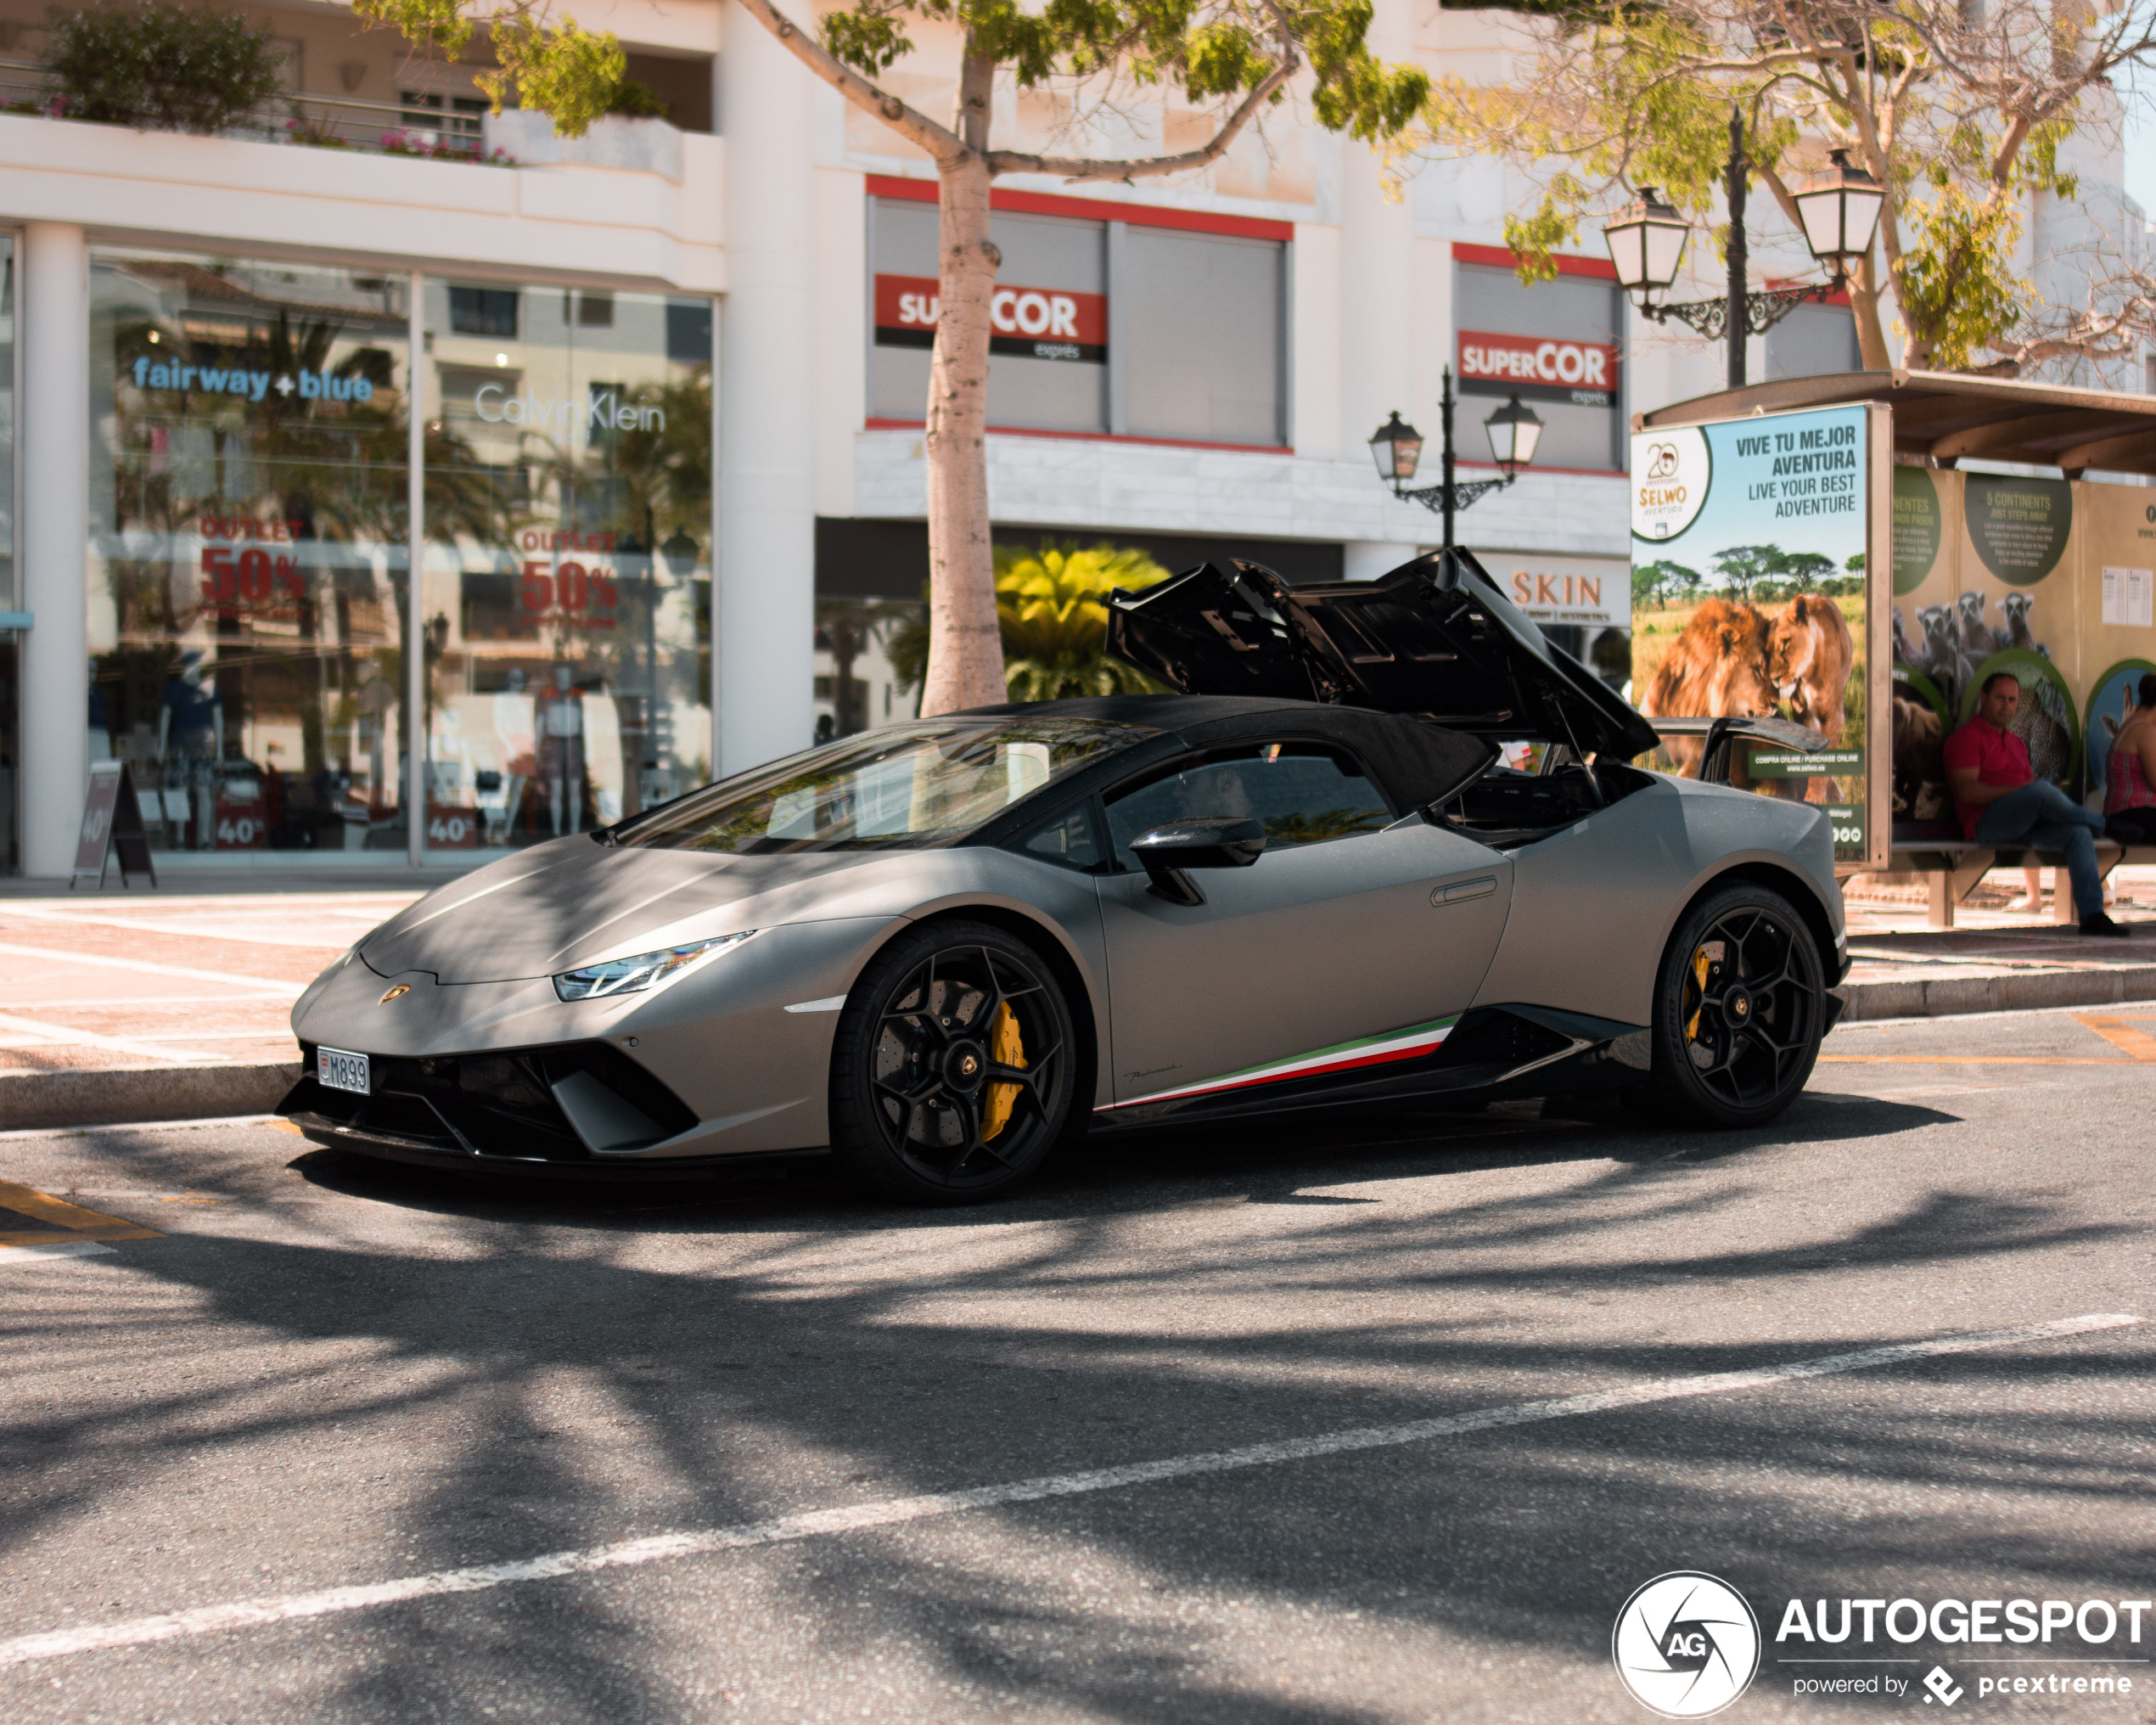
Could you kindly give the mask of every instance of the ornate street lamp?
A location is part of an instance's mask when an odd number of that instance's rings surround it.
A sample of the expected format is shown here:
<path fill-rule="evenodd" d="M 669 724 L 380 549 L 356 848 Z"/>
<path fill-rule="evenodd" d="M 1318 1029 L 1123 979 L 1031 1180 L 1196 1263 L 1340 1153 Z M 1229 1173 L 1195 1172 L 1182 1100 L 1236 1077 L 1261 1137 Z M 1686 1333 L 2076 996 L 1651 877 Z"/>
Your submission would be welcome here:
<path fill-rule="evenodd" d="M 1505 477 L 1496 480 L 1456 481 L 1453 437 L 1454 396 L 1450 367 L 1442 370 L 1440 402 L 1442 483 L 1418 490 L 1406 488 L 1416 471 L 1424 439 L 1395 411 L 1369 441 L 1379 476 L 1401 499 L 1418 501 L 1443 516 L 1443 549 L 1454 548 L 1454 516 L 1483 497 L 1510 485 L 1533 460 L 1543 428 L 1541 420 L 1514 396 L 1485 422 L 1493 455 Z"/>
<path fill-rule="evenodd" d="M 1667 289 L 1677 278 L 1691 226 L 1674 207 L 1659 198 L 1655 187 L 1642 185 L 1635 201 L 1604 228 L 1605 239 L 1622 289 L 1644 303 L 1655 294 Z"/>
<path fill-rule="evenodd" d="M 1509 478 L 1532 463 L 1543 430 L 1542 421 L 1514 395 L 1484 423 L 1496 464 Z"/>
<path fill-rule="evenodd" d="M 1422 435 L 1394 410 L 1388 421 L 1369 441 L 1381 481 L 1394 486 L 1412 480 L 1416 471 L 1423 440 Z"/>
<path fill-rule="evenodd" d="M 1884 190 L 1869 173 L 1850 166 L 1845 148 L 1830 151 L 1830 170 L 1807 183 L 1794 194 L 1809 249 L 1840 280 L 1845 280 L 1872 246 L 1884 203 Z"/>
<path fill-rule="evenodd" d="M 1741 112 L 1732 105 L 1730 121 L 1731 152 L 1725 170 L 1725 191 L 1730 216 L 1726 295 L 1710 301 L 1658 303 L 1653 296 L 1674 283 L 1689 228 L 1675 209 L 1656 198 L 1653 187 L 1642 187 L 1638 199 L 1603 229 L 1620 282 L 1644 316 L 1660 323 L 1676 318 L 1709 338 L 1727 335 L 1727 386 L 1739 388 L 1746 383 L 1746 340 L 1765 332 L 1805 301 L 1826 299 L 1844 289 L 1860 262 L 1870 252 L 1884 202 L 1884 190 L 1867 171 L 1850 166 L 1844 149 L 1831 152 L 1832 167 L 1794 194 L 1808 248 L 1829 273 L 1828 280 L 1808 287 L 1755 290 L 1747 288 L 1744 218 L 1748 173 Z"/>

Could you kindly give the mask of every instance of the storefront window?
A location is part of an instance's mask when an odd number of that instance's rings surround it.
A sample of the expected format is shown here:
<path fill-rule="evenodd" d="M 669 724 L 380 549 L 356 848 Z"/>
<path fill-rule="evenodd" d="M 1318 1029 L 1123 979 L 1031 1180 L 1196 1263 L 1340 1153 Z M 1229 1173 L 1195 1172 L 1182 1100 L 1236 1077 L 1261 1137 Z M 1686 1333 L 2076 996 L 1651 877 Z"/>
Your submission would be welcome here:
<path fill-rule="evenodd" d="M 1131 226 L 1126 241 L 1126 280 L 1117 284 L 1126 297 L 1129 351 L 1124 357 L 1130 434 L 1263 445 L 1284 443 L 1283 374 L 1286 247 L 1277 241 Z"/>
<path fill-rule="evenodd" d="M 997 212 L 991 216 L 991 238 L 1000 253 L 991 341 L 987 418 L 994 425 L 1099 432 L 1108 430 L 1106 227 L 1100 222 Z M 934 203 L 878 198 L 872 200 L 876 332 L 872 353 L 872 413 L 902 419 L 920 419 L 925 413 L 939 294 L 939 208 Z"/>
<path fill-rule="evenodd" d="M 1458 441 L 1465 459 L 1485 464 L 1490 457 L 1481 422 L 1513 395 L 1532 407 L 1545 424 L 1534 463 L 1538 470 L 1623 471 L 1625 457 L 1622 368 L 1625 301 L 1613 278 L 1566 272 L 1562 260 L 1557 278 L 1523 289 L 1513 270 L 1474 263 L 1455 266 L 1455 369 L 1461 398 Z"/>
<path fill-rule="evenodd" d="M 617 821 L 710 778 L 711 302 L 643 295 L 428 283 L 424 308 L 430 374 L 426 466 L 427 846 L 441 853 L 520 846 Z"/>
<path fill-rule="evenodd" d="M 92 458 L 88 533 L 89 740 L 91 758 L 126 758 L 154 848 L 167 852 L 404 851 L 402 642 L 407 583 L 406 278 L 333 268 L 98 249 L 92 260 Z"/>

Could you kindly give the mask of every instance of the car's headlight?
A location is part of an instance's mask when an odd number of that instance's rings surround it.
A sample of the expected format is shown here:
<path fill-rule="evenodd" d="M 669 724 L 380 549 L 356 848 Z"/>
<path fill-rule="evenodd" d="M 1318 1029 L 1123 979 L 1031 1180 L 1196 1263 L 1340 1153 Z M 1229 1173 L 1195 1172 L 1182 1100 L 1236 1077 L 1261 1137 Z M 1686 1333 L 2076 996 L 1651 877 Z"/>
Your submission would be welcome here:
<path fill-rule="evenodd" d="M 643 992 L 716 952 L 740 943 L 756 931 L 750 930 L 711 940 L 674 947 L 556 975 L 552 979 L 559 998 L 570 1002 Z"/>

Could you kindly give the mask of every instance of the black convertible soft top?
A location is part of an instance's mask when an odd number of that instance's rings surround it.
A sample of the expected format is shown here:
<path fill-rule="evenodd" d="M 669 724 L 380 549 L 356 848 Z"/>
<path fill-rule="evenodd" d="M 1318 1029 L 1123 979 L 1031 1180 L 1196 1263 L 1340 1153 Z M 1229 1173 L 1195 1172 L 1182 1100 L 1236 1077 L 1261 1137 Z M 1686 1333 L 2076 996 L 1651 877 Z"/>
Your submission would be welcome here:
<path fill-rule="evenodd" d="M 978 716 L 1079 718 L 1135 725 L 1179 737 L 1193 749 L 1209 750 L 1260 739 L 1285 739 L 1335 743 L 1352 751 L 1369 767 L 1396 809 L 1413 810 L 1450 797 L 1481 774 L 1496 756 L 1495 745 L 1488 740 L 1406 716 L 1345 705 L 1272 698 L 1167 694 L 1085 698 L 969 710 Z"/>
<path fill-rule="evenodd" d="M 1238 559 L 1206 564 L 1136 593 L 1118 590 L 1109 599 L 1108 652 L 1171 688 L 1192 694 L 1230 694 L 1314 700 L 1418 717 L 1446 729 L 1496 739 L 1567 744 L 1579 755 L 1625 760 L 1657 747 L 1656 731 L 1588 668 L 1555 644 L 1510 601 L 1468 552 L 1458 550 L 1421 556 L 1378 580 L 1292 587 L 1271 570 Z"/>

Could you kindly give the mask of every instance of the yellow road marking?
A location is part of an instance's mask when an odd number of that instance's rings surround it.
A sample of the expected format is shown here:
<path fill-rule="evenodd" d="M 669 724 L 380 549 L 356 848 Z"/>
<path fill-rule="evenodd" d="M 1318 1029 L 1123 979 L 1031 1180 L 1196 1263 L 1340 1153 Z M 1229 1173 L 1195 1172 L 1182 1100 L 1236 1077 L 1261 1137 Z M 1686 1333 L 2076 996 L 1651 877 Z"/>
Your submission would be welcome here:
<path fill-rule="evenodd" d="M 121 1219 L 79 1206 L 18 1184 L 0 1180 L 0 1208 L 65 1230 L 77 1239 L 101 1240 L 160 1239 L 163 1234 Z M 55 1243 L 51 1232 L 0 1232 L 0 1247 Z"/>
<path fill-rule="evenodd" d="M 2139 1063 L 2156 1064 L 2156 1038 L 2142 1031 L 2132 1028 L 2120 1017 L 2113 1015 L 2097 1015 L 2073 1014 L 2076 1022 L 2100 1036 Z"/>

